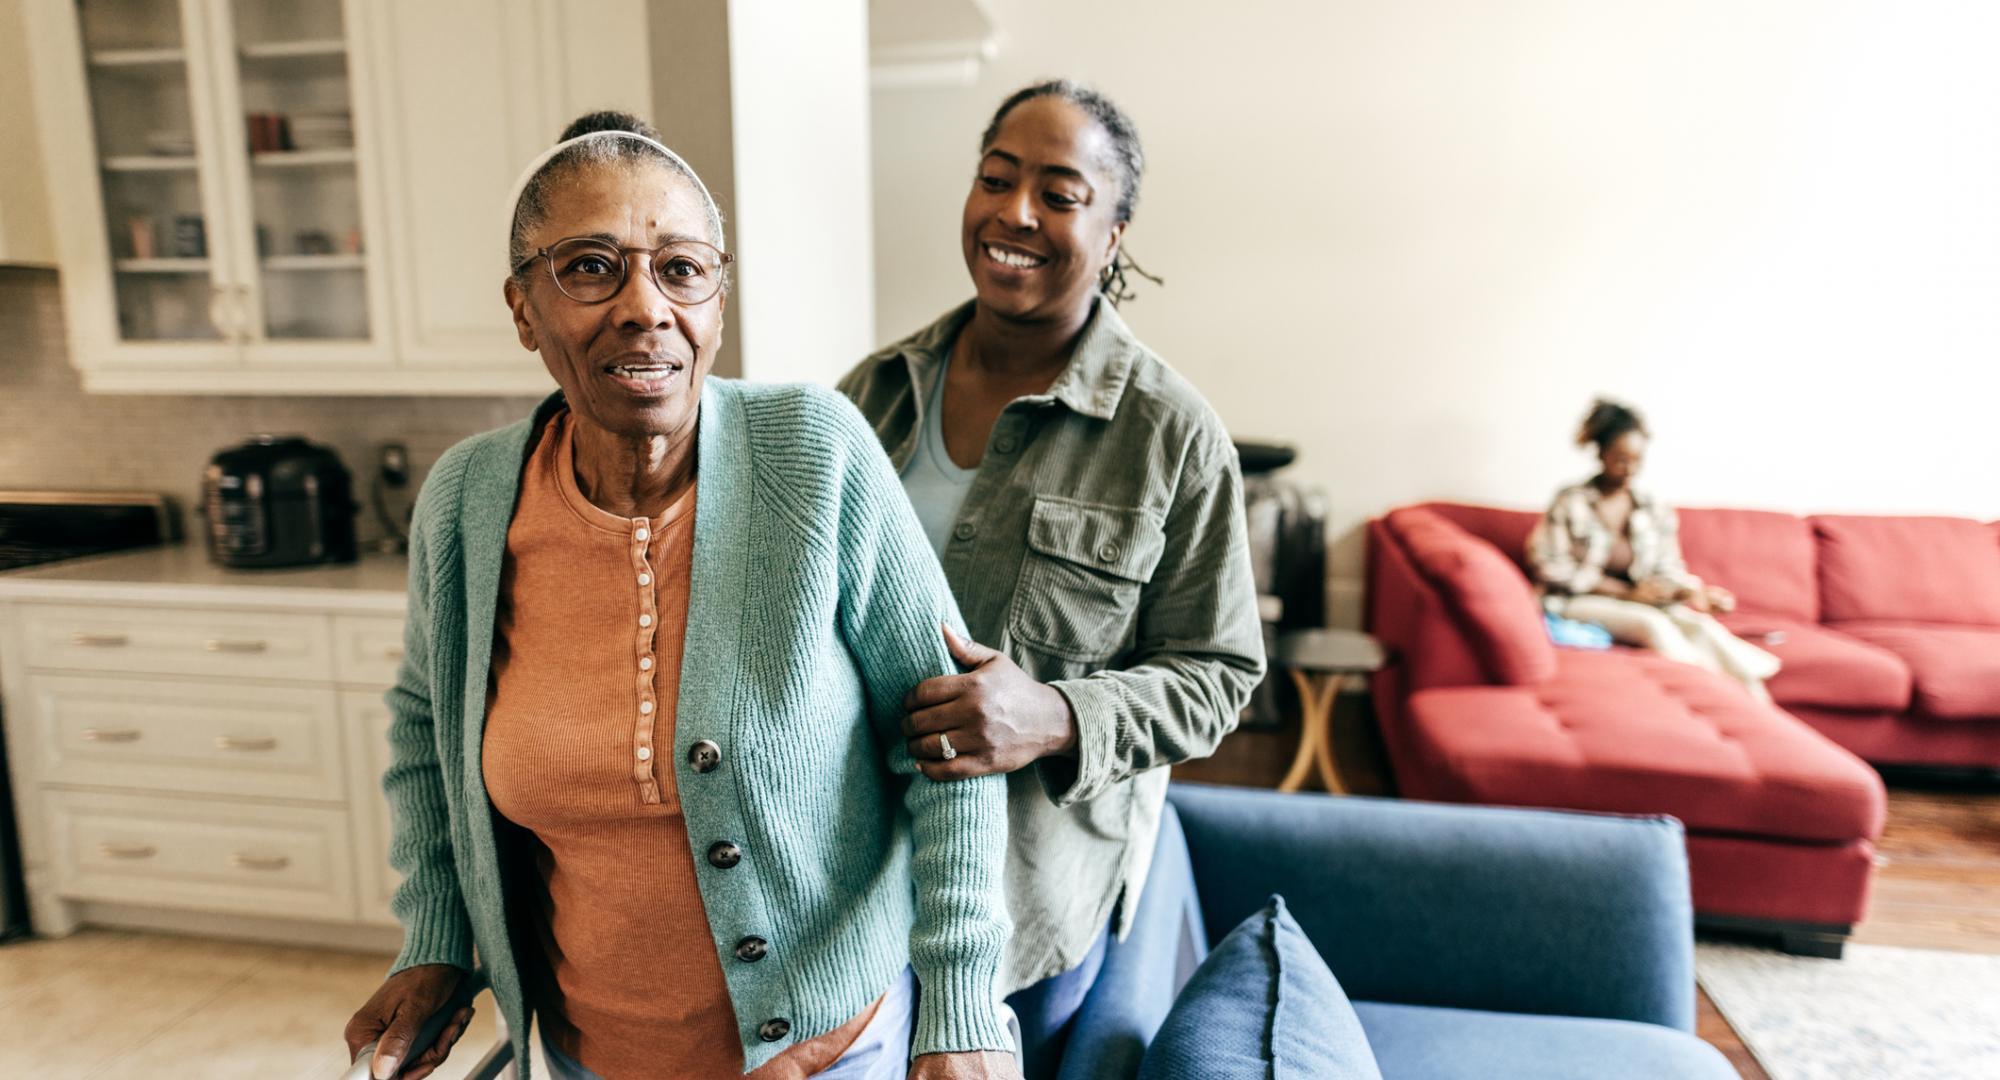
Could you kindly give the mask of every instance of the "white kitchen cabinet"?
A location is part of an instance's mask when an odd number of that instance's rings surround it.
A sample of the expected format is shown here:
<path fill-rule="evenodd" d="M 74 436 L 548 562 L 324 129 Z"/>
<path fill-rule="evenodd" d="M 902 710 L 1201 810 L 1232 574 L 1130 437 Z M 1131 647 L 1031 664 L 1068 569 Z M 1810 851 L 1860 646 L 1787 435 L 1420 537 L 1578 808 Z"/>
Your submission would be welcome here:
<path fill-rule="evenodd" d="M 0 574 L 0 712 L 18 818 L 31 917 L 39 933 L 60 934 L 89 923 L 350 947 L 393 948 L 399 934 L 388 903 L 397 881 L 386 860 L 391 824 L 380 780 L 388 764 L 386 692 L 402 656 L 405 567 L 400 558 L 372 555 L 353 565 L 233 574 L 208 564 L 198 547 L 155 549 Z"/>
<path fill-rule="evenodd" d="M 348 743 L 352 789 L 350 797 L 358 853 L 356 882 L 361 922 L 392 927 L 398 926 L 389 903 L 401 879 L 388 864 L 386 856 L 391 836 L 391 818 L 381 781 L 391 761 L 387 732 L 390 714 L 380 692 L 343 691 L 340 696 L 340 709 Z"/>
<path fill-rule="evenodd" d="M 387 296 L 384 260 L 373 244 L 380 209 L 352 86 L 345 5 L 333 1 L 264 3 L 259 0 L 37 0 L 26 11 L 36 70 L 38 114 L 71 325 L 73 357 L 91 390 L 257 389 L 261 372 L 344 371 L 351 377 L 380 378 L 391 358 L 380 323 Z"/>
<path fill-rule="evenodd" d="M 199 0 L 69 4 L 54 0 L 33 0 L 24 10 L 47 185 L 76 363 L 90 382 L 97 370 L 182 371 L 228 367 L 239 363 L 237 273 L 224 229 L 228 217 L 203 5 Z"/>
<path fill-rule="evenodd" d="M 326 681 L 331 671 L 331 637 L 325 618 L 299 614 L 212 610 L 192 607 L 157 608 L 96 605 L 24 604 L 18 612 L 26 662 L 40 669 Z"/>
<path fill-rule="evenodd" d="M 371 90 L 384 103 L 378 145 L 388 190 L 386 247 L 401 272 L 394 302 L 398 352 L 406 363 L 473 393 L 481 388 L 467 379 L 503 375 L 502 362 L 545 380 L 538 358 L 522 349 L 501 297 L 507 258 L 508 193 L 523 166 L 551 145 L 569 120 L 586 109 L 619 108 L 645 115 L 651 112 L 645 4 L 638 0 L 559 7 L 549 2 L 495 4 L 492 0 L 365 0 Z"/>
<path fill-rule="evenodd" d="M 223 681 L 179 681 L 33 674 L 23 688 L 44 756 L 37 769 L 44 782 L 190 794 L 342 801 L 348 797 L 346 754 L 332 690 L 307 687 L 252 685 Z"/>
<path fill-rule="evenodd" d="M 27 49 L 19 3 L 0 4 L 0 101 L 8 104 L 0 109 L 0 163 L 0 265 L 54 265 L 55 259 L 54 243 L 47 224 L 48 210 L 36 123 L 32 109 L 25 106 L 31 99 Z"/>
<path fill-rule="evenodd" d="M 505 272 L 504 197 L 517 172 L 578 110 L 607 107 L 651 111 L 644 0 L 583 5 L 531 0 L 28 0 L 24 10 L 44 168 L 75 363 L 89 391 L 183 393 L 538 393 L 552 386 L 537 357 L 520 348 L 500 295 Z"/>
<path fill-rule="evenodd" d="M 48 843 L 57 887 L 66 897 L 222 914 L 353 921 L 355 908 L 348 815 L 335 809 L 253 805 L 216 800 L 150 797 L 59 790 L 43 793 Z"/>

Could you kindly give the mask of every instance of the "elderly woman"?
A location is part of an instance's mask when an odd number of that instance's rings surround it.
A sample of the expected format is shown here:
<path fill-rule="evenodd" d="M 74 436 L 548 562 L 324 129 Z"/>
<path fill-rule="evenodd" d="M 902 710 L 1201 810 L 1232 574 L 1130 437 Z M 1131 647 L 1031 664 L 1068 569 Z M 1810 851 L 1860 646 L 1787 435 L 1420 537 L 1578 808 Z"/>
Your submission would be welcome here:
<path fill-rule="evenodd" d="M 728 262 L 718 209 L 695 173 L 632 117 L 600 113 L 581 120 L 524 173 L 514 204 L 507 298 L 523 346 L 538 352 L 561 389 L 523 422 L 464 441 L 442 457 L 422 491 L 413 531 L 407 657 L 389 699 L 394 760 L 383 781 L 396 819 L 391 859 L 405 878 L 393 901 L 407 938 L 389 978 L 346 1028 L 350 1052 L 380 1035 L 373 1075 L 426 1076 L 465 1028 L 461 1011 L 434 1049 L 406 1062 L 415 1025 L 438 1009 L 478 956 L 524 1063 L 530 1011 L 540 1019 L 549 1069 L 559 1077 L 1015 1077 L 994 983 L 1007 930 L 999 879 L 1005 830 L 1003 783 L 941 783 L 921 776 L 897 728 L 907 691 L 955 669 L 938 629 L 957 620 L 947 585 L 869 429 L 836 394 L 797 387 L 758 388 L 709 377 L 723 323 Z"/>
<path fill-rule="evenodd" d="M 1756 698 L 1769 700 L 1764 684 L 1780 668 L 1779 658 L 1735 636 L 1710 614 L 1732 610 L 1736 599 L 1726 588 L 1705 583 L 1688 571 L 1678 541 L 1678 519 L 1672 508 L 1634 485 L 1649 447 L 1650 434 L 1640 413 L 1615 401 L 1595 401 L 1576 436 L 1579 447 L 1595 447 L 1600 469 L 1594 478 L 1562 489 L 1529 537 L 1527 554 L 1548 611 L 1558 616 L 1604 626 L 1617 642 L 1656 651 L 1669 658 L 1723 673 L 1740 682 Z"/>
<path fill-rule="evenodd" d="M 1137 202 L 1144 157 L 1132 121 L 1106 97 L 1066 80 L 1031 85 L 1005 99 L 986 130 L 962 217 L 960 244 L 975 296 L 925 329 L 861 362 L 840 385 L 870 420 L 896 466 L 977 642 L 946 636 L 967 674 L 926 680 L 910 697 L 909 746 L 926 775 L 941 778 L 1007 777 L 1010 848 L 1005 885 L 1015 931 L 1002 972 L 1021 1025 L 1029 1075 L 1047 1075 L 1103 959 L 1108 929 L 1128 924 L 1151 861 L 1170 764 L 1208 755 L 1233 727 L 1264 667 L 1236 453 L 1221 423 L 1196 390 L 1136 338 L 1113 307 L 1122 286 L 1121 241 Z"/>

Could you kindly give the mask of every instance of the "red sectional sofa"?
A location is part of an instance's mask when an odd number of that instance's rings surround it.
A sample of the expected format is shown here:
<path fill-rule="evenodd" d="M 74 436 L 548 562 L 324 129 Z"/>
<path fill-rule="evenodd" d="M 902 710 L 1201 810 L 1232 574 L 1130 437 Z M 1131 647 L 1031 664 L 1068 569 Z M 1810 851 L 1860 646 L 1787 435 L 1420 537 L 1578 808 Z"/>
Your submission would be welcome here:
<path fill-rule="evenodd" d="M 1808 519 L 1740 511 L 1690 510 L 1681 513 L 1684 548 L 1693 572 L 1731 588 L 1739 581 L 1755 590 L 1723 621 L 1744 637 L 1777 632 L 1783 636 L 1767 646 L 1786 663 L 1769 687 L 1778 704 L 1863 758 L 1880 765 L 1915 765 L 2000 770 L 2000 528 L 1960 518 L 1821 516 Z M 1791 569 L 1782 577 L 1775 571 L 1780 551 Z"/>
<path fill-rule="evenodd" d="M 1886 800 L 1881 780 L 1862 760 L 2000 768 L 2000 532 L 1989 526 L 1949 519 L 1826 517 L 1809 519 L 1758 511 L 1682 510 L 1682 542 L 1691 570 L 1738 593 L 1740 609 L 1725 620 L 1782 657 L 1786 669 L 1769 685 L 1777 705 L 1759 703 L 1726 678 L 1635 650 L 1577 651 L 1551 646 L 1520 557 L 1536 513 L 1431 503 L 1396 511 L 1369 524 L 1367 622 L 1395 657 L 1373 684 L 1377 715 L 1400 789 L 1405 796 L 1435 800 L 1675 815 L 1687 825 L 1695 909 L 1706 924 L 1777 932 L 1786 950 L 1837 956 L 1846 935 L 1864 915 Z"/>

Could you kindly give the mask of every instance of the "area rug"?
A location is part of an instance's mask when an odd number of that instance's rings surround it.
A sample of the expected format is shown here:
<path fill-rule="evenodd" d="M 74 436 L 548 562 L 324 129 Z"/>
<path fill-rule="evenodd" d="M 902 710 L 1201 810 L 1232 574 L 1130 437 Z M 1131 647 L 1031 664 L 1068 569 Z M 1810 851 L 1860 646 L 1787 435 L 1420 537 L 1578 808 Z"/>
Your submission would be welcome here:
<path fill-rule="evenodd" d="M 1798 957 L 1751 945 L 1702 942 L 1697 945 L 1698 981 L 1774 1080 L 1993 1080 L 2000 1077 L 2000 956 L 1851 944 L 1840 961 Z"/>

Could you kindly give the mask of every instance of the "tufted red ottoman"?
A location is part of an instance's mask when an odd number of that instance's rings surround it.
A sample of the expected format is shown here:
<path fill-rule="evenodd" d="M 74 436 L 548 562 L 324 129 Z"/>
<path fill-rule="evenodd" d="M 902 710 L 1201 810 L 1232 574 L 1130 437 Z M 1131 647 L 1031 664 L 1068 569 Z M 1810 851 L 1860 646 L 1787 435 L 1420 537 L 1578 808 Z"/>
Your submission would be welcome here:
<path fill-rule="evenodd" d="M 1420 691 L 1409 698 L 1404 747 L 1413 768 L 1398 768 L 1405 795 L 1456 802 L 1557 807 L 1620 813 L 1669 813 L 1687 825 L 1695 905 L 1712 924 L 1732 918 L 1764 920 L 1781 911 L 1787 920 L 1843 929 L 1864 915 L 1873 849 L 1884 823 L 1885 799 L 1880 779 L 1864 763 L 1772 706 L 1756 702 L 1723 677 L 1641 652 L 1617 649 L 1600 653 L 1559 651 L 1556 677 L 1540 685 L 1451 687 Z M 1808 948 L 1812 931 L 1802 926 L 1788 944 Z"/>
<path fill-rule="evenodd" d="M 1551 647 L 1524 576 L 1503 552 L 1518 547 L 1534 515 L 1474 508 L 1428 507 L 1400 509 L 1369 525 L 1369 626 L 1397 658 L 1373 680 L 1381 731 L 1402 795 L 1433 800 L 1677 816 L 1687 827 L 1694 907 L 1703 923 L 1777 933 L 1790 951 L 1837 956 L 1845 936 L 1865 914 L 1873 867 L 1873 843 L 1883 828 L 1886 799 L 1880 777 L 1859 758 L 1803 722 L 1718 675 L 1635 650 L 1579 651 Z M 1850 682 L 1889 703 L 1910 691 L 1907 676 L 1857 663 Z M 1854 639 L 1803 640 L 1801 646 L 1824 645 L 1833 660 L 1871 660 L 1891 654 Z M 1770 593 L 1784 583 L 1767 574 L 1758 581 Z"/>

